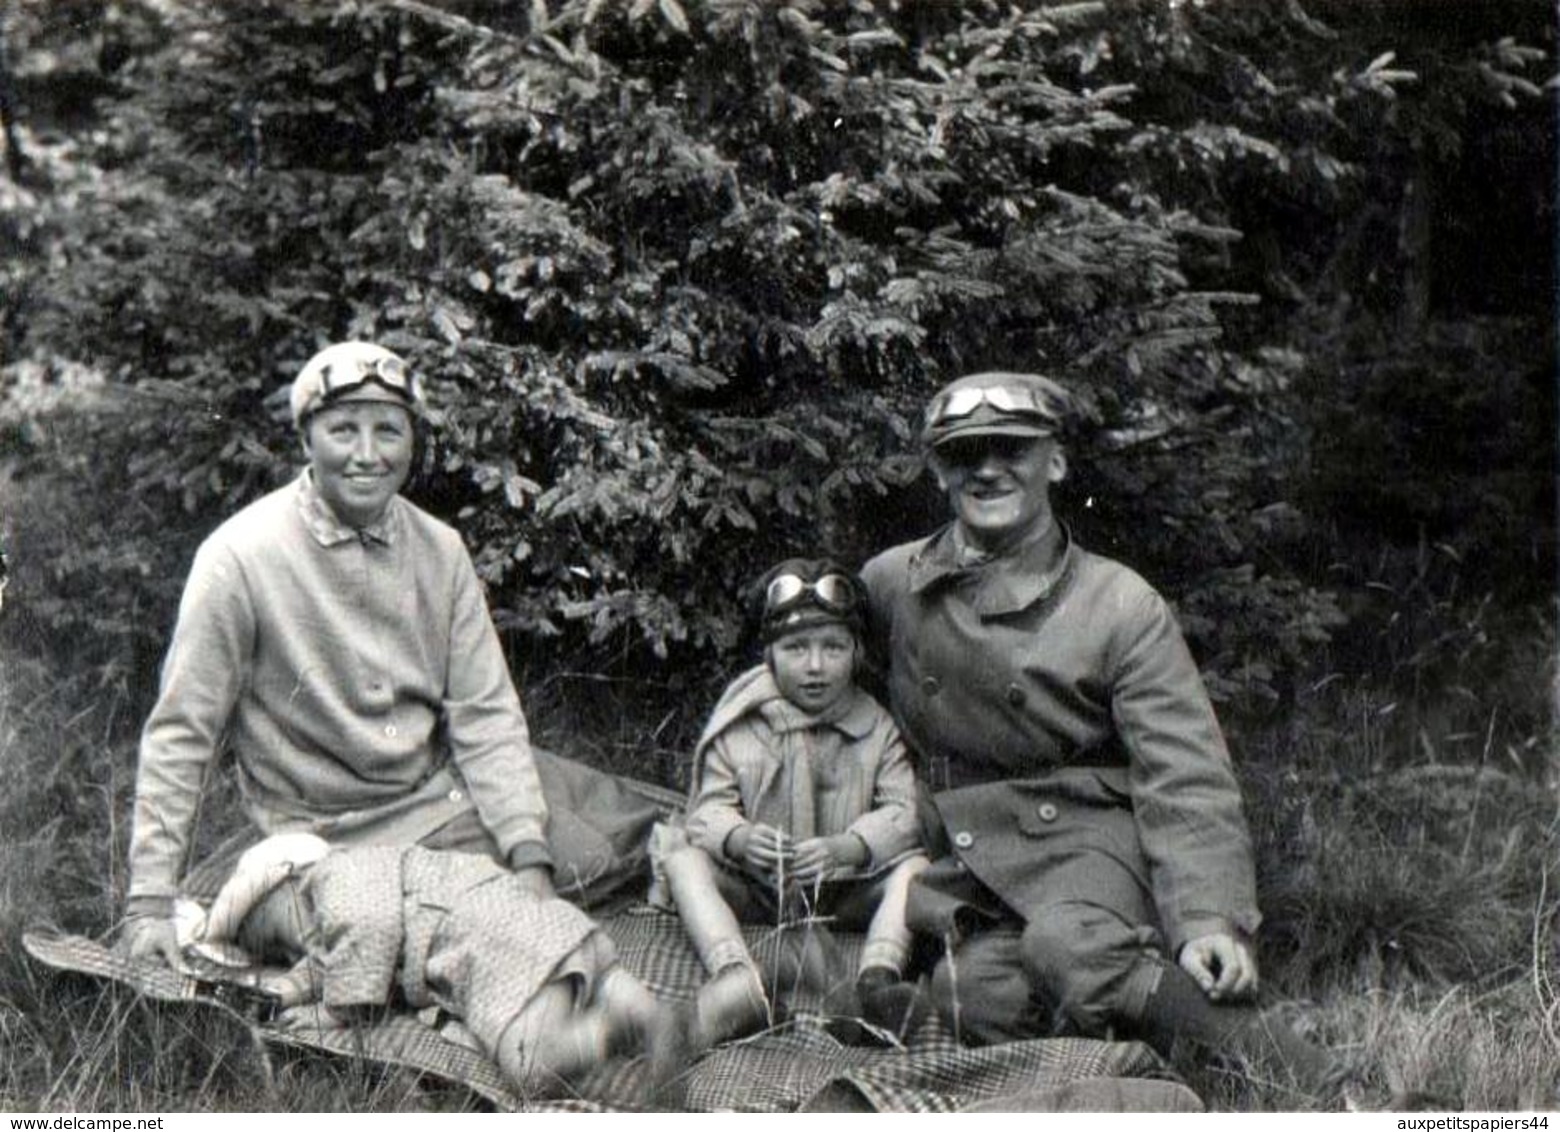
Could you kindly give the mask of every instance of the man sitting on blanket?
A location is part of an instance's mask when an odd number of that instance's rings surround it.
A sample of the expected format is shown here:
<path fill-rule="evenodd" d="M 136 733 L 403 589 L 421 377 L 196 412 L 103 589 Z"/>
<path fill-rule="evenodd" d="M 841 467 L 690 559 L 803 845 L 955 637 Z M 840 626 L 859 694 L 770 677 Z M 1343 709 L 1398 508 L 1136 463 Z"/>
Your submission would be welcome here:
<path fill-rule="evenodd" d="M 245 853 L 199 926 L 187 933 L 192 946 L 238 947 L 253 959 L 292 965 L 284 976 L 261 983 L 286 1010 L 283 1025 L 336 1027 L 400 1001 L 416 1009 L 435 1005 L 458 1017 L 522 1096 L 582 1074 L 612 1054 L 643 1047 L 650 1054 L 652 1086 L 668 1084 L 687 1067 L 687 1014 L 660 1005 L 645 984 L 618 963 L 614 942 L 574 905 L 542 895 L 486 856 L 409 847 L 362 846 L 334 850 L 313 834 L 272 835 Z"/>
<path fill-rule="evenodd" d="M 929 403 L 922 436 L 930 469 L 947 496 L 954 520 L 934 535 L 881 553 L 864 567 L 876 640 L 888 655 L 890 706 L 907 740 L 924 760 L 940 821 L 941 853 L 911 886 L 907 915 L 913 927 L 951 942 L 933 980 L 933 998 L 956 1034 L 973 1045 L 1061 1034 L 1140 1036 L 1163 1050 L 1179 1041 L 1255 1057 L 1318 1094 L 1337 1080 L 1334 1059 L 1252 1002 L 1259 980 L 1253 939 L 1258 925 L 1252 848 L 1228 751 L 1198 671 L 1167 602 L 1136 572 L 1078 546 L 1052 512 L 1051 492 L 1068 471 L 1063 439 L 1076 420 L 1069 392 L 1043 375 L 994 372 L 971 375 L 946 386 Z"/>

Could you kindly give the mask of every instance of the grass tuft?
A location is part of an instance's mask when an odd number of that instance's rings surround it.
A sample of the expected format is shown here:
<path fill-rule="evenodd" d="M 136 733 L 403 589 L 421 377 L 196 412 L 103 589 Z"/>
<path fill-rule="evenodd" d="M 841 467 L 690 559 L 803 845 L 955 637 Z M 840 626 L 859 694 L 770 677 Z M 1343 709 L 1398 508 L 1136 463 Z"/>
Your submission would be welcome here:
<path fill-rule="evenodd" d="M 1553 791 L 1560 781 L 1547 705 L 1554 695 L 1553 628 L 1531 624 L 1502 649 L 1495 611 L 1480 604 L 1473 629 L 1454 625 L 1488 680 L 1489 694 L 1472 672 L 1432 673 L 1426 649 L 1405 650 L 1403 664 L 1368 681 L 1320 680 L 1280 727 L 1237 741 L 1266 914 L 1261 955 L 1266 998 L 1287 1004 L 1298 1027 L 1363 1069 L 1367 1103 L 1406 1098 L 1423 1107 L 1516 1110 L 1560 1108 L 1560 830 Z M 119 989 L 35 968 L 19 946 L 23 928 L 45 923 L 105 939 L 122 906 L 136 738 L 150 695 L 140 646 L 50 620 L 48 563 L 33 555 L 19 562 L 0 628 L 0 1047 L 0 1107 L 27 1110 L 124 1111 L 180 1110 L 431 1111 L 482 1106 L 464 1089 L 432 1086 L 417 1075 L 309 1054 L 259 1049 L 244 1026 L 213 1011 L 155 1006 Z M 538 742 L 598 767 L 672 785 L 685 785 L 693 741 L 728 672 L 623 673 L 608 658 L 537 655 L 516 666 Z M 1211 1063 L 1181 1067 L 1212 1109 L 1238 1111 L 1296 1111 L 1335 1107 L 1335 1098 L 1301 1096 L 1243 1066 Z M 26 543 L 52 545 L 71 509 L 45 507 L 43 493 L 7 513 Z M 773 942 L 784 983 L 848 981 L 849 972 L 809 970 L 782 933 Z M 217 773 L 203 833 L 208 838 L 234 819 L 230 776 Z M 1521 670 L 1537 676 L 1527 688 L 1511 675 Z"/>

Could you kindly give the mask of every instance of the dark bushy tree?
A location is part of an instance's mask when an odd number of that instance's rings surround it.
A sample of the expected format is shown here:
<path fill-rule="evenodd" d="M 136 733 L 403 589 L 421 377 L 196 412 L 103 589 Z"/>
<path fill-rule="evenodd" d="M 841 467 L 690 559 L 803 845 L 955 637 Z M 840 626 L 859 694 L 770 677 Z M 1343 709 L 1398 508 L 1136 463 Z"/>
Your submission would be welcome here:
<path fill-rule="evenodd" d="M 111 7 L 130 52 L 89 149 L 66 155 L 81 179 L 41 193 L 28 238 L 38 258 L 7 304 L 8 335 L 36 367 L 81 362 L 108 380 L 93 457 L 127 467 L 138 512 L 117 515 L 116 566 L 82 556 L 70 568 L 118 578 L 130 567 L 175 589 L 195 531 L 286 476 L 296 452 L 273 395 L 307 354 L 333 337 L 371 337 L 403 351 L 434 380 L 440 422 L 417 493 L 466 533 L 504 628 L 637 659 L 712 659 L 738 642 L 740 584 L 777 556 L 824 547 L 849 560 L 928 529 L 939 510 L 914 483 L 916 412 L 932 388 L 958 373 L 987 366 L 1046 370 L 1078 387 L 1094 427 L 1081 437 L 1069 504 L 1086 540 L 1141 567 L 1176 597 L 1219 696 L 1267 698 L 1342 619 L 1333 596 L 1292 547 L 1304 543 L 1311 361 L 1285 323 L 1288 301 L 1333 310 L 1312 238 L 1334 242 L 1371 177 L 1372 122 L 1408 97 L 1411 61 L 1344 39 L 1292 3 L 962 4 L 731 0 L 555 0 L 522 4 L 122 2 Z M 1479 80 L 1520 89 L 1536 59 L 1512 43 L 1491 47 Z M 189 517 L 186 536 L 165 538 L 168 508 Z"/>

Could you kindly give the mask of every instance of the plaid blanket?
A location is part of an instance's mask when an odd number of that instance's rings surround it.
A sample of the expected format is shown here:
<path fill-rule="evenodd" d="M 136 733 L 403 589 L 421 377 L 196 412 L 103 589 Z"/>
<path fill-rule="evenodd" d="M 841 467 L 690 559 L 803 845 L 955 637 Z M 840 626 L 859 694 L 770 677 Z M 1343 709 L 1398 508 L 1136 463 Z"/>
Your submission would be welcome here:
<path fill-rule="evenodd" d="M 862 937 L 804 924 L 745 928 L 750 948 L 768 977 L 770 993 L 786 1020 L 758 1035 L 718 1047 L 699 1059 L 686 1073 L 684 1107 L 696 1111 L 952 1111 L 979 1104 L 991 1109 L 1187 1110 L 1198 1103 L 1151 1049 L 1139 1043 L 1052 1038 L 976 1049 L 963 1047 L 934 1016 L 894 1048 L 863 1048 L 836 1039 L 839 991 L 850 989 Z M 128 960 L 103 942 L 38 927 L 22 936 L 28 955 L 50 968 L 106 979 L 153 1000 L 204 1004 L 239 1016 L 262 1043 L 317 1051 L 411 1069 L 462 1085 L 505 1111 L 619 1111 L 645 1108 L 649 1070 L 642 1058 L 607 1061 L 581 1080 L 544 1095 L 517 1095 L 459 1022 L 432 1012 L 387 1014 L 370 1025 L 308 1032 L 280 1027 L 255 1014 L 256 997 L 246 992 L 257 973 L 194 962 L 185 972 Z M 568 896 L 588 906 L 618 945 L 620 960 L 665 1001 L 689 1001 L 706 975 L 676 916 L 646 905 L 627 903 L 641 878 L 643 824 L 678 811 L 682 794 L 634 779 L 572 770 L 569 760 L 546 756 L 549 801 L 585 816 L 611 845 L 621 867 Z M 236 833 L 186 876 L 185 895 L 210 903 L 240 853 L 260 836 L 250 828 Z"/>
<path fill-rule="evenodd" d="M 1149 1048 L 1139 1043 L 1055 1038 L 981 1048 L 963 1048 L 934 1017 L 897 1049 L 844 1045 L 832 1034 L 828 987 L 814 976 L 798 981 L 794 955 L 810 928 L 751 928 L 748 941 L 772 980 L 789 970 L 795 986 L 770 985 L 787 1019 L 757 1036 L 715 1048 L 691 1067 L 685 1079 L 687 1108 L 696 1111 L 779 1111 L 812 1110 L 948 1111 L 1011 1096 L 1062 1095 L 1096 1079 L 1159 1078 L 1163 1093 L 1143 1081 L 1150 1107 L 1170 1107 L 1185 1090 L 1169 1083 L 1170 1072 Z M 244 973 L 216 967 L 177 972 L 152 964 L 133 963 L 97 940 L 35 929 L 24 934 L 25 949 L 36 960 L 52 968 L 82 973 L 124 984 L 153 999 L 204 1003 L 244 1015 L 262 1041 L 409 1068 L 462 1084 L 503 1110 L 622 1110 L 643 1108 L 648 1074 L 642 1058 L 606 1062 L 570 1088 L 539 1096 L 517 1096 L 454 1020 L 400 1013 L 368 1026 L 304 1033 L 255 1020 L 246 1010 Z M 619 945 L 621 960 L 665 1000 L 690 1000 L 705 975 L 675 916 L 637 905 L 601 921 Z M 845 977 L 853 973 L 859 935 L 817 933 L 828 940 L 828 970 Z"/>

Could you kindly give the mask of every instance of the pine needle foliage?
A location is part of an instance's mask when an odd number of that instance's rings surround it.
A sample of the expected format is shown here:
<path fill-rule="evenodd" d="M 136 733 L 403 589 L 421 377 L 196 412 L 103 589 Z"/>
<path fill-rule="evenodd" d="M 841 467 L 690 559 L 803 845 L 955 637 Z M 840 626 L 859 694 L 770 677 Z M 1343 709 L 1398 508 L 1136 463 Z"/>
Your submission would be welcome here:
<path fill-rule="evenodd" d="M 466 534 L 505 630 L 624 658 L 716 659 L 740 643 L 740 584 L 779 555 L 821 548 L 851 560 L 928 528 L 937 513 L 914 487 L 916 411 L 939 382 L 982 366 L 1045 370 L 1077 386 L 1092 426 L 1075 439 L 1084 474 L 1072 490 L 1087 538 L 1145 568 L 1181 600 L 1220 697 L 1275 697 L 1278 677 L 1342 621 L 1330 591 L 1260 552 L 1304 450 L 1295 380 L 1306 360 L 1280 341 L 1221 339 L 1227 321 L 1262 296 L 1236 223 L 1302 205 L 1325 228 L 1359 176 L 1349 129 L 1411 82 L 1411 73 L 1343 48 L 1295 4 L 970 4 L 573 0 L 530 3 L 136 1 L 115 4 L 99 36 L 117 61 L 99 132 L 32 155 L 52 189 L 16 190 L 39 209 L 20 234 L 48 271 L 22 272 L 6 307 L 9 333 L 44 385 L 64 366 L 84 366 L 104 384 L 92 452 L 125 468 L 141 511 L 191 517 L 177 539 L 144 520 L 112 531 L 142 576 L 179 577 L 199 529 L 288 476 L 297 454 L 275 394 L 310 352 L 332 338 L 372 337 L 404 352 L 432 379 L 439 413 L 416 493 Z M 1496 72 L 1519 80 L 1533 58 L 1509 51 Z M 22 14 L 11 29 L 47 41 L 41 16 Z"/>

